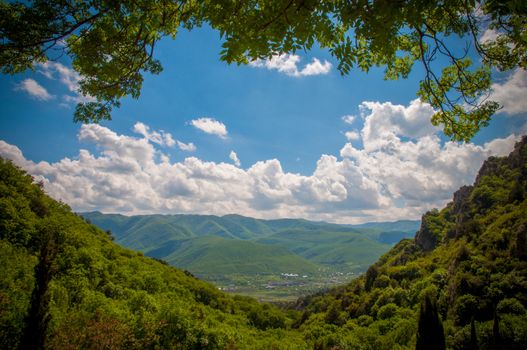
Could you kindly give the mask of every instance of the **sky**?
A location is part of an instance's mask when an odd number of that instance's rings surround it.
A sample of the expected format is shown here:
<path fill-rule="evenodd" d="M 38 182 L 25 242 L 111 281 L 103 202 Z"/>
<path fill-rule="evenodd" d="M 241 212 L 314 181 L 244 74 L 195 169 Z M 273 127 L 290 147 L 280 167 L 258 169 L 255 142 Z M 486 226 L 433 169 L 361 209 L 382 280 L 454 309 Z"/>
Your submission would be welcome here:
<path fill-rule="evenodd" d="M 90 100 L 77 92 L 79 78 L 65 58 L 37 65 L 34 72 L 0 76 L 0 156 L 11 160 L 42 182 L 47 193 L 80 212 L 96 210 L 127 215 L 156 213 L 237 214 L 267 219 L 288 217 L 344 223 L 417 219 L 427 210 L 444 206 L 460 186 L 473 183 L 478 170 L 488 156 L 509 154 L 520 135 L 527 133 L 527 73 L 519 69 L 496 77 L 491 96 L 504 106 L 488 127 L 480 131 L 470 143 L 452 143 L 429 121 L 434 109 L 415 98 L 422 70 L 418 63 L 407 80 L 384 81 L 382 69 L 373 69 L 367 74 L 354 69 L 346 77 L 337 72 L 335 60 L 325 51 L 317 49 L 244 65 L 229 65 L 219 60 L 221 42 L 218 33 L 206 27 L 191 31 L 181 31 L 175 40 L 163 39 L 156 47 L 156 56 L 165 68 L 158 76 L 146 75 L 140 99 L 123 99 L 122 107 L 112 113 L 112 120 L 96 124 L 80 124 L 72 122 L 75 103 Z"/>

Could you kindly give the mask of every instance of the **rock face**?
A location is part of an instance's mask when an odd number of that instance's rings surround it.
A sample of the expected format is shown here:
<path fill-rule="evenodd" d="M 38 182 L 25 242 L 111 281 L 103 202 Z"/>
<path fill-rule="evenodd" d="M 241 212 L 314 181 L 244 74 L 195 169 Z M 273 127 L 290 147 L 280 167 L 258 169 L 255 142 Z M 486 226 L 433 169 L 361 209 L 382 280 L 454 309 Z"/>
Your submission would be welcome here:
<path fill-rule="evenodd" d="M 527 167 L 524 166 L 527 164 L 527 135 L 524 135 L 520 141 L 515 144 L 514 150 L 510 153 L 508 157 L 489 157 L 483 164 L 479 171 L 475 181 L 475 185 L 478 185 L 484 176 L 500 176 L 500 172 L 503 166 L 511 168 L 521 168 L 522 179 L 524 179 L 527 172 Z"/>
<path fill-rule="evenodd" d="M 438 240 L 436 236 L 431 229 L 429 219 L 429 215 L 433 215 L 431 211 L 422 216 L 421 222 L 421 226 L 419 230 L 416 234 L 415 239 L 416 244 L 420 246 L 423 250 L 428 251 L 432 250 L 437 246 Z"/>
<path fill-rule="evenodd" d="M 525 135 L 517 144 L 516 142 L 515 148 L 508 157 L 507 160 L 510 166 L 516 168 L 523 167 L 523 170 L 526 170 L 527 158 L 527 135 Z"/>
<path fill-rule="evenodd" d="M 470 196 L 473 190 L 473 186 L 462 186 L 459 190 L 454 193 L 452 208 L 452 213 L 455 219 L 455 228 L 447 233 L 447 238 L 453 238 L 459 236 L 461 233 L 460 227 L 462 227 L 464 223 L 470 219 L 469 213 L 470 203 Z"/>

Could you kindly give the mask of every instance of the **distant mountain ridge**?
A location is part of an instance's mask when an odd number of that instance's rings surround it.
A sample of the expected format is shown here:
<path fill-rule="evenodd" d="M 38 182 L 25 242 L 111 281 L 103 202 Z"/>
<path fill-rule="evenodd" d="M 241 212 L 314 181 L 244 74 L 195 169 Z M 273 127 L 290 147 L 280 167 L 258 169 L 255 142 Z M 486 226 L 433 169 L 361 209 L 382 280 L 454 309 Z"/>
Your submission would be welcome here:
<path fill-rule="evenodd" d="M 154 214 L 140 215 L 106 214 L 99 211 L 92 212 L 82 212 L 78 214 L 90 220 L 96 220 L 98 224 L 106 226 L 118 237 L 133 229 L 137 229 L 140 225 L 150 224 L 152 220 L 158 220 L 175 228 L 193 231 L 186 233 L 198 236 L 215 234 L 231 236 L 238 238 L 245 239 L 276 233 L 288 229 L 300 229 L 312 231 L 322 229 L 333 232 L 364 232 L 363 228 L 383 232 L 390 232 L 394 231 L 405 232 L 417 231 L 420 226 L 420 220 L 401 220 L 390 222 L 371 222 L 360 224 L 337 224 L 320 221 L 311 221 L 304 219 L 258 219 L 235 214 L 228 214 L 223 216 L 191 214 Z M 219 233 L 218 229 L 223 230 L 223 234 Z"/>
<path fill-rule="evenodd" d="M 358 228 L 370 228 L 377 229 L 385 231 L 399 231 L 418 230 L 420 221 L 418 220 L 396 220 L 398 221 L 386 222 L 369 222 L 361 224 L 354 225 L 350 225 L 351 227 Z"/>

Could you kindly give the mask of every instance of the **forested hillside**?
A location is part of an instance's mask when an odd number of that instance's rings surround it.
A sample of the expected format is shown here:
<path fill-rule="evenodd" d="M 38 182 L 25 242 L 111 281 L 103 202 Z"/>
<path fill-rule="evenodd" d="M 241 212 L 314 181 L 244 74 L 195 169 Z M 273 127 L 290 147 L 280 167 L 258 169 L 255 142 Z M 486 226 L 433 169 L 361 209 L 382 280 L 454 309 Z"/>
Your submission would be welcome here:
<path fill-rule="evenodd" d="M 525 349 L 527 339 L 527 136 L 508 157 L 488 159 L 483 165 L 473 186 L 465 186 L 455 193 L 453 201 L 441 210 L 434 210 L 423 215 L 421 227 L 414 240 L 403 240 L 369 268 L 366 274 L 349 284 L 326 293 L 299 300 L 295 307 L 305 311 L 296 325 L 305 338 L 315 343 L 317 349 L 382 349 L 415 348 L 418 339 L 418 349 L 442 349 L 439 336 L 444 332 L 447 349 Z M 436 322 L 438 315 L 443 327 Z"/>
<path fill-rule="evenodd" d="M 67 205 L 55 201 L 45 195 L 39 186 L 32 184 L 32 178 L 15 167 L 9 161 L 0 160 L 0 294 L 0 349 L 147 349 L 290 348 L 295 344 L 304 347 L 300 334 L 284 330 L 290 321 L 286 314 L 269 305 L 259 304 L 255 300 L 243 297 L 231 297 L 218 291 L 214 286 L 196 279 L 191 275 L 113 243 L 107 234 L 71 212 Z"/>

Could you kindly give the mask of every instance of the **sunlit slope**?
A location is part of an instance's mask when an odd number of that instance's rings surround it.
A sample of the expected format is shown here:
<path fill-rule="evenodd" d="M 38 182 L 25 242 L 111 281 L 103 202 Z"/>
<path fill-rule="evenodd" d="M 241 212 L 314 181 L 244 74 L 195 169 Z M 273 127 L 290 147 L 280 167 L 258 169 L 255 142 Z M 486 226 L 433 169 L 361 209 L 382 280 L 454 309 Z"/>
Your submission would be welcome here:
<path fill-rule="evenodd" d="M 160 257 L 175 266 L 187 269 L 195 274 L 212 278 L 222 275 L 239 274 L 251 275 L 256 274 L 284 273 L 311 274 L 315 273 L 318 269 L 316 265 L 280 246 L 267 245 L 241 240 L 235 240 L 218 237 L 210 237 L 206 236 L 183 240 L 170 241 L 160 248 L 148 252 L 148 256 Z"/>
<path fill-rule="evenodd" d="M 280 245 L 286 247 L 291 251 L 315 263 L 320 264 L 342 267 L 353 267 L 359 269 L 364 269 L 372 263 L 376 261 L 378 257 L 389 249 L 391 245 L 383 244 L 371 238 L 367 235 L 363 233 L 347 232 L 330 232 L 322 230 L 313 230 L 307 231 L 300 229 L 289 229 L 258 240 L 257 242 Z"/>

